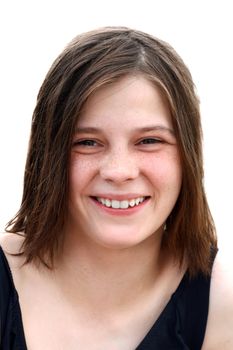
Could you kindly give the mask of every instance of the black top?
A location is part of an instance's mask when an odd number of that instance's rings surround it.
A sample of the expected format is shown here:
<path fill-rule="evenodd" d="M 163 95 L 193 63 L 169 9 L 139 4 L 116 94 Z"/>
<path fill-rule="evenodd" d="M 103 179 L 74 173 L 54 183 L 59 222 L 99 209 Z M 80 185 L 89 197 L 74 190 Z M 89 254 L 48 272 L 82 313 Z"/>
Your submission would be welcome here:
<path fill-rule="evenodd" d="M 202 345 L 205 333 L 208 312 L 210 281 L 210 277 L 205 277 L 201 274 L 191 280 L 187 272 L 182 279 L 178 287 L 155 323 L 137 348 L 136 350 L 200 350 Z M 9 266 L 1 247 L 0 248 L 0 340 L 0 350 L 27 350 L 17 292 L 15 288 Z"/>

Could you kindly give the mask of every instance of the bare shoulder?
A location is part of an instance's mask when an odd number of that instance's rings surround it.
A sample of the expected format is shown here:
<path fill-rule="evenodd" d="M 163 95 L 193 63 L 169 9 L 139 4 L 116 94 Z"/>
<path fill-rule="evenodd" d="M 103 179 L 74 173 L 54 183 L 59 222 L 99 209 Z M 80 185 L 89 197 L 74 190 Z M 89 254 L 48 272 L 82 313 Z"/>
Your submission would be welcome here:
<path fill-rule="evenodd" d="M 24 238 L 23 234 L 15 234 L 3 232 L 3 234 L 1 231 L 0 236 L 0 245 L 2 248 L 10 266 L 12 267 L 16 267 L 17 265 L 22 263 L 22 258 L 23 257 L 19 256 L 14 255 L 17 254 L 21 252 L 22 245 L 24 240 Z"/>
<path fill-rule="evenodd" d="M 210 295 L 209 312 L 207 325 L 205 338 L 202 350 L 232 350 L 233 348 L 233 277 L 233 257 L 226 251 L 219 251 L 216 257 L 213 268 L 211 282 Z"/>

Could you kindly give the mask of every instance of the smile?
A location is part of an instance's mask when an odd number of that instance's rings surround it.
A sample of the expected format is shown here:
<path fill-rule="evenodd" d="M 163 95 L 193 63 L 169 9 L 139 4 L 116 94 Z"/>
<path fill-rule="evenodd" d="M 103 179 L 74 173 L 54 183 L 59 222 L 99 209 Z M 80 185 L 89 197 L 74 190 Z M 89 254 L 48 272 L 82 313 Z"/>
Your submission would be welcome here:
<path fill-rule="evenodd" d="M 118 201 L 120 200 L 111 199 L 113 200 L 106 198 L 96 197 L 96 200 L 103 205 L 109 208 L 118 209 L 125 209 L 132 208 L 139 205 L 145 201 L 148 197 L 139 197 L 134 199 L 126 200 Z"/>

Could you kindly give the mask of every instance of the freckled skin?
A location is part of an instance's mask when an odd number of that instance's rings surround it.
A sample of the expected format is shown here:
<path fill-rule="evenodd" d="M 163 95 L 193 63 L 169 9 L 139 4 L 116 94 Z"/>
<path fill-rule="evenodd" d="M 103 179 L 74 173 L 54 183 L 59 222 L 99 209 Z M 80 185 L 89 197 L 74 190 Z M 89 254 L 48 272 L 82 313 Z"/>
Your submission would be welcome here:
<path fill-rule="evenodd" d="M 71 154 L 70 183 L 69 221 L 69 230 L 81 237 L 90 239 L 97 244 L 107 247 L 114 248 L 130 247 L 139 244 L 153 235 L 157 235 L 161 238 L 163 225 L 174 206 L 180 191 L 182 175 L 178 150 L 175 137 L 172 130 L 172 122 L 168 106 L 158 90 L 151 82 L 140 76 L 124 78 L 113 84 L 100 89 L 90 97 L 77 123 L 77 133 L 74 137 L 74 144 Z M 104 212 L 90 197 L 105 193 L 122 194 L 137 194 L 141 196 L 150 196 L 148 203 L 134 215 L 128 216 L 113 216 Z M 98 131 L 86 132 L 78 130 L 89 127 L 98 128 Z M 156 128 L 148 132 L 140 129 L 156 125 Z M 160 142 L 149 143 L 142 141 L 146 139 L 156 139 Z M 79 141 L 92 140 L 93 145 L 86 145 Z"/>

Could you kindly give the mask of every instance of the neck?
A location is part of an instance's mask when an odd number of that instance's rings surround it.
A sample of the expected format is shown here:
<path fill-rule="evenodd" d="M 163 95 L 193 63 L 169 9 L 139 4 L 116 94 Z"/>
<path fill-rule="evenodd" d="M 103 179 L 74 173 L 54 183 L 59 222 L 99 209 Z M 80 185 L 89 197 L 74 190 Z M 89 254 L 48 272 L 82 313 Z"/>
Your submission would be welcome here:
<path fill-rule="evenodd" d="M 95 306 L 103 304 L 112 308 L 120 303 L 121 305 L 135 299 L 135 297 L 142 295 L 153 286 L 156 280 L 163 270 L 165 262 L 165 254 L 161 248 L 161 241 L 162 233 L 158 232 L 136 246 L 124 249 L 110 249 L 89 241 L 88 243 L 84 240 L 70 237 L 75 237 L 75 235 L 67 236 L 64 245 L 63 257 L 57 266 L 56 272 L 66 290 L 65 292 L 69 293 L 69 297 L 83 304 Z"/>

